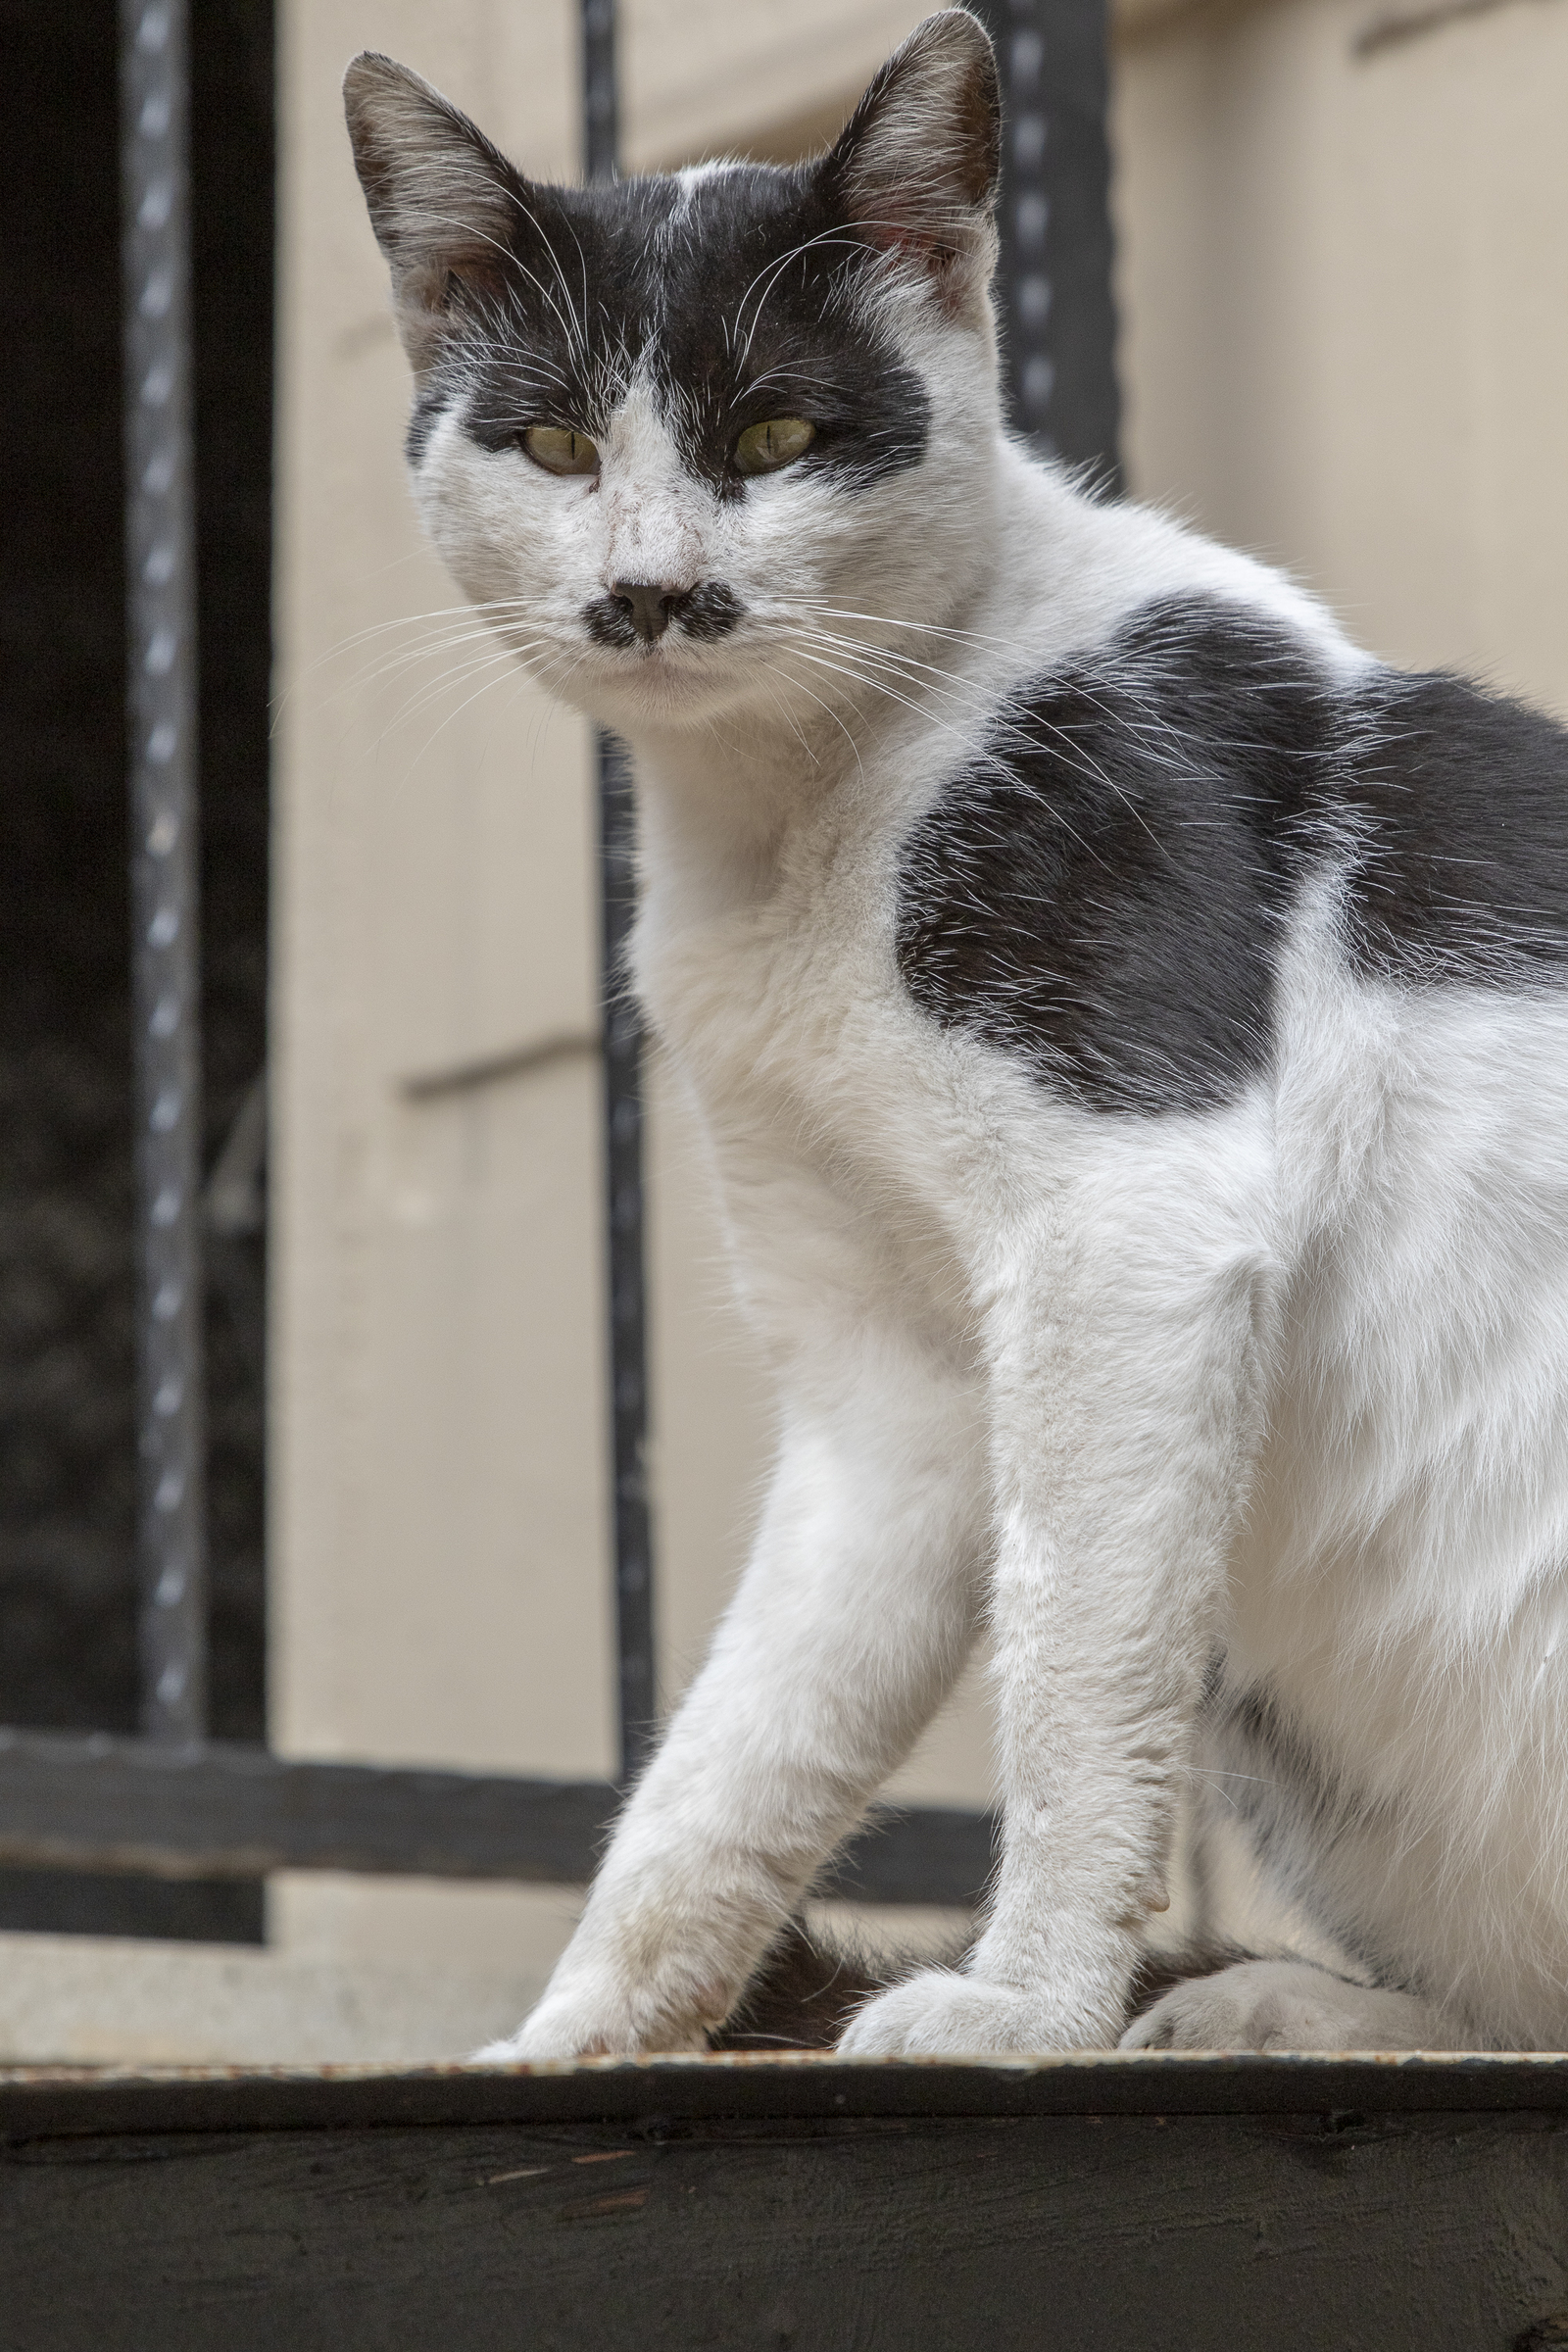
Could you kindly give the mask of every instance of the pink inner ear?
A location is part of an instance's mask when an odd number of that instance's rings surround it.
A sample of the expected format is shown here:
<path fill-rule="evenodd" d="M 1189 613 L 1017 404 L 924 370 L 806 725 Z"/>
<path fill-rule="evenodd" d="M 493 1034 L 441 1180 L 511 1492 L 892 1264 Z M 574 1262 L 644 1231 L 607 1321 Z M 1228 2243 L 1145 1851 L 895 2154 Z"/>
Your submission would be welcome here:
<path fill-rule="evenodd" d="M 875 240 L 884 250 L 906 255 L 928 269 L 936 270 L 948 267 L 956 257 L 953 246 L 912 225 L 906 229 L 876 235 Z"/>
<path fill-rule="evenodd" d="M 998 165 L 999 122 L 995 83 L 988 59 L 925 95 L 933 102 L 924 120 L 905 73 L 869 92 L 836 149 L 852 210 L 863 233 L 882 250 L 908 254 L 929 268 L 944 268 L 956 259 L 966 243 L 965 228 L 991 196 Z"/>
<path fill-rule="evenodd" d="M 466 289 L 491 297 L 498 296 L 504 289 L 505 280 L 503 269 L 493 255 L 473 256 L 465 254 L 451 257 L 446 265 L 442 308 L 449 308 L 454 297 Z"/>
<path fill-rule="evenodd" d="M 956 258 L 957 246 L 951 233 L 944 233 L 931 217 L 939 210 L 935 203 L 923 209 L 905 200 L 908 208 L 901 216 L 900 197 L 884 185 L 870 197 L 869 218 L 859 218 L 857 224 L 867 238 L 883 252 L 906 254 L 928 268 L 945 268 Z"/>

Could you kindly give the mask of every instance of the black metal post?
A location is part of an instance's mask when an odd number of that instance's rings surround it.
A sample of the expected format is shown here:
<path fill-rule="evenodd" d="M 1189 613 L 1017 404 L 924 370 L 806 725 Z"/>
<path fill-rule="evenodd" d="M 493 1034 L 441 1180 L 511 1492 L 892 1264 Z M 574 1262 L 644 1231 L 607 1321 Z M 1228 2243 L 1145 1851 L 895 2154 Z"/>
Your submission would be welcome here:
<path fill-rule="evenodd" d="M 645 1460 L 648 1424 L 644 1244 L 642 1027 L 624 976 L 624 952 L 636 906 L 635 816 L 627 760 L 613 737 L 600 736 L 599 762 L 603 907 L 602 963 L 608 1217 L 608 1262 L 613 1544 L 621 1783 L 628 1783 L 644 1760 L 655 1730 L 656 1694 L 651 1521 Z"/>
<path fill-rule="evenodd" d="M 635 911 L 635 811 L 626 756 L 611 736 L 600 734 L 598 745 L 603 929 L 602 974 L 607 1168 L 609 1326 L 613 1540 L 620 1780 L 623 1785 L 636 1775 L 656 1729 L 656 1687 L 651 1527 L 646 1471 L 648 1417 L 644 1242 L 642 1066 L 641 1023 L 626 988 L 623 954 Z M 613 0 L 583 0 L 584 170 L 589 180 L 610 178 L 616 169 L 617 128 Z"/>
<path fill-rule="evenodd" d="M 997 44 L 1004 110 L 1000 275 L 1004 326 L 1004 362 L 1013 422 L 1048 454 L 1091 466 L 1099 479 L 1119 490 L 1119 400 L 1116 376 L 1108 143 L 1106 133 L 1107 75 L 1105 0 L 978 0 Z"/>
<path fill-rule="evenodd" d="M 610 179 L 616 173 L 618 159 L 618 104 L 615 59 L 615 0 L 582 0 L 583 64 L 583 137 L 585 177 L 590 181 Z"/>
<path fill-rule="evenodd" d="M 206 1729 L 207 1606 L 200 1220 L 201 1100 L 196 763 L 195 568 L 189 334 L 188 34 L 186 0 L 121 0 L 128 667 L 139 1305 L 139 1587 L 143 1730 L 156 1740 L 198 1740 Z"/>

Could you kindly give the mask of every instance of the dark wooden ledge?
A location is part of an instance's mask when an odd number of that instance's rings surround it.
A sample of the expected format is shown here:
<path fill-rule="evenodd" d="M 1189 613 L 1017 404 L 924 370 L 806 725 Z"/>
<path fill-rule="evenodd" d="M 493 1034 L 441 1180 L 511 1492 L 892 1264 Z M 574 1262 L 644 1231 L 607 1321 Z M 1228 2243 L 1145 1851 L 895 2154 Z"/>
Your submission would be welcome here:
<path fill-rule="evenodd" d="M 815 2056 L 588 2064 L 525 2070 L 21 2070 L 0 2076 L 0 2345 L 4 2352 L 1538 2352 L 1568 2343 L 1568 2057 L 1233 2057 L 1138 2054 L 992 2063 L 845 2064 Z"/>
<path fill-rule="evenodd" d="M 36 2067 L 0 2070 L 0 2139 L 73 2133 L 333 2130 L 381 2127 L 461 2129 L 466 2126 L 687 2123 L 720 2120 L 780 2121 L 1135 2116 L 1543 2114 L 1568 2119 L 1568 2054 L 1389 2053 L 1246 2055 L 1171 2052 L 1114 2052 L 971 2061 L 842 2061 L 826 2052 L 558 2062 L 534 2067 L 152 2068 Z"/>

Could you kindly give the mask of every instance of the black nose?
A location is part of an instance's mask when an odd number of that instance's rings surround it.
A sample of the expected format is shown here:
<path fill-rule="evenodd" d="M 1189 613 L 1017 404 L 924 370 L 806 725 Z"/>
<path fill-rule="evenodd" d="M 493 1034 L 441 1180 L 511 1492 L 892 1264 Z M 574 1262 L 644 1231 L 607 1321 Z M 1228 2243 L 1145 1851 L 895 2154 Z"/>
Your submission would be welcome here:
<path fill-rule="evenodd" d="M 651 645 L 664 633 L 669 624 L 672 609 L 682 593 L 659 583 L 615 580 L 612 592 L 615 601 L 627 607 L 638 638 Z"/>

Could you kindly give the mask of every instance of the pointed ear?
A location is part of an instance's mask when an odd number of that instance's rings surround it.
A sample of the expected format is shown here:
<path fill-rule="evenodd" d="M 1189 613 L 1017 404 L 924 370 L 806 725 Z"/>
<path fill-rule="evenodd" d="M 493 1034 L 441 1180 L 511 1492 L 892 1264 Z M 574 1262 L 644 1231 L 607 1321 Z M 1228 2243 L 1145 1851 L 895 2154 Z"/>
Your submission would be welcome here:
<path fill-rule="evenodd" d="M 924 20 L 884 65 L 821 168 L 839 180 L 844 212 L 869 240 L 914 265 L 936 282 L 946 301 L 956 309 L 982 292 L 995 262 L 995 233 L 992 217 L 1000 173 L 1002 106 L 993 47 L 984 26 L 966 9 L 953 8 Z"/>
<path fill-rule="evenodd" d="M 450 323 L 453 305 L 464 289 L 492 290 L 500 286 L 525 188 L 519 174 L 463 114 L 413 72 L 380 54 L 366 52 L 351 63 L 344 80 L 345 109 L 355 160 L 375 235 L 391 270 L 396 313 L 403 341 L 416 374 L 428 368 Z"/>

